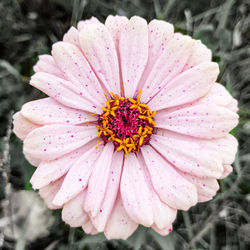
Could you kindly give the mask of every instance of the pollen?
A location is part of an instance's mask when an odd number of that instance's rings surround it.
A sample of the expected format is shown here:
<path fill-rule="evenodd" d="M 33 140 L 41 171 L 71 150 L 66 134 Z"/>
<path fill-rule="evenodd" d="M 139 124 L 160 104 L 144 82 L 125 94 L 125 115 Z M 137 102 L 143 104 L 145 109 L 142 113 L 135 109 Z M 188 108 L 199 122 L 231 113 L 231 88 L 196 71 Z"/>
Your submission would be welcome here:
<path fill-rule="evenodd" d="M 98 131 L 98 137 L 102 138 L 104 145 L 110 141 L 114 142 L 115 150 L 119 151 L 123 150 L 126 155 L 132 152 L 139 152 L 141 147 L 149 143 L 152 134 L 156 125 L 154 118 L 156 111 L 151 112 L 148 106 L 140 101 L 141 95 L 141 90 L 139 90 L 137 98 L 126 98 L 122 96 L 117 95 L 110 91 L 110 99 L 106 94 L 106 107 L 102 107 L 103 113 L 98 116 L 98 123 L 97 127 Z M 100 145 L 100 141 L 98 141 L 98 146 Z"/>

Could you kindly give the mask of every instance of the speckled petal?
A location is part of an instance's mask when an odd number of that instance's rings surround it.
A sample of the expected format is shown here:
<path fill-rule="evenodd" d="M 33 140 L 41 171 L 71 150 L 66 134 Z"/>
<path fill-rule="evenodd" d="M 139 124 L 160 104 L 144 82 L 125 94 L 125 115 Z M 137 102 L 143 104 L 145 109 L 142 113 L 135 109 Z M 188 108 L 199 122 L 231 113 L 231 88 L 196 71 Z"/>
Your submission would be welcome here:
<path fill-rule="evenodd" d="M 97 139 L 94 139 L 94 140 L 90 142 L 78 149 L 72 152 L 54 160 L 49 161 L 45 160 L 42 161 L 34 173 L 30 181 L 34 189 L 38 189 L 54 181 L 55 181 L 66 174 L 72 166 L 74 166 L 75 162 L 78 162 L 79 160 L 85 152 L 97 145 Z"/>
<path fill-rule="evenodd" d="M 163 88 L 161 90 L 149 103 L 149 107 L 153 110 L 162 110 L 160 109 L 168 108 L 187 103 L 192 102 L 205 95 L 209 90 L 214 82 L 215 82 L 219 72 L 218 64 L 211 62 L 206 62 L 188 70 L 177 76 Z"/>
<path fill-rule="evenodd" d="M 105 22 L 105 26 L 107 27 L 111 34 L 113 38 L 117 52 L 119 58 L 119 44 L 121 32 L 123 32 L 125 27 L 126 26 L 128 22 L 128 18 L 124 16 L 115 16 L 109 15 L 106 20 Z"/>
<path fill-rule="evenodd" d="M 74 27 L 72 26 L 63 37 L 63 42 L 70 43 L 78 47 L 79 49 L 80 47 L 79 38 L 79 34 L 78 30 Z"/>
<path fill-rule="evenodd" d="M 123 162 L 123 154 L 124 153 L 115 151 L 113 155 L 107 183 L 107 186 L 102 203 L 101 203 L 99 211 L 95 217 L 90 216 L 92 222 L 98 231 L 100 232 L 104 231 L 105 226 L 107 223 L 112 211 L 119 191 L 121 174 L 122 170 Z"/>
<path fill-rule="evenodd" d="M 134 97 L 138 83 L 146 66 L 148 58 L 148 28 L 146 20 L 140 17 L 134 16 L 129 21 L 124 30 L 121 34 L 119 46 L 120 56 L 121 69 L 124 92 L 124 97 Z"/>
<path fill-rule="evenodd" d="M 192 105 L 177 109 L 173 110 L 166 110 L 158 112 L 155 117 L 155 121 L 158 127 L 177 132 L 183 134 L 197 137 L 202 138 L 211 139 L 220 137 L 224 136 L 228 133 L 237 125 L 238 121 L 238 115 L 229 109 L 222 106 L 211 104 L 212 105 L 204 104 Z"/>
<path fill-rule="evenodd" d="M 222 160 L 223 164 L 228 165 L 232 164 L 234 161 L 238 146 L 238 142 L 236 138 L 230 134 L 228 134 L 224 136 L 224 137 L 212 140 L 207 141 L 207 147 L 208 149 L 216 151 L 220 153 L 220 156 Z"/>
<path fill-rule="evenodd" d="M 64 176 L 62 177 L 56 181 L 51 183 L 44 187 L 39 190 L 39 194 L 43 199 L 44 201 L 50 209 L 58 209 L 62 207 L 60 206 L 55 206 L 52 202 L 54 198 L 61 186 L 64 179 Z"/>
<path fill-rule="evenodd" d="M 102 113 L 101 106 L 96 106 L 94 102 L 86 97 L 84 97 L 82 92 L 75 85 L 68 81 L 50 74 L 41 72 L 39 72 L 33 75 L 31 79 L 30 84 L 40 90 L 60 103 L 64 104 L 64 105 L 72 108 L 79 109 L 93 113 Z"/>
<path fill-rule="evenodd" d="M 24 154 L 28 153 L 27 154 L 37 159 L 45 160 L 52 160 L 71 152 L 87 143 L 93 139 L 97 137 L 97 130 L 95 126 L 81 126 L 59 125 L 47 125 L 42 127 L 41 127 L 34 130 L 25 138 L 24 143 Z"/>
<path fill-rule="evenodd" d="M 145 79 L 145 83 L 142 87 L 142 94 L 141 99 L 143 102 L 147 102 L 151 100 L 158 92 L 166 86 L 167 87 L 172 79 L 182 72 L 184 66 L 191 53 L 194 41 L 190 37 L 179 34 L 175 34 L 173 38 L 169 41 L 163 52 L 156 61 L 149 73 L 147 79 Z"/>
<path fill-rule="evenodd" d="M 158 58 L 164 53 L 166 48 L 168 48 L 168 45 L 172 38 L 174 34 L 174 29 L 173 25 L 164 21 L 160 20 L 152 20 L 148 25 L 148 34 L 149 38 L 148 53 L 148 58 L 147 65 L 144 71 L 141 79 L 137 89 L 140 89 L 144 85 L 152 70 Z"/>
<path fill-rule="evenodd" d="M 224 170 L 222 174 L 219 179 L 223 179 L 227 177 L 233 170 L 233 169 L 231 165 L 224 165 Z"/>
<path fill-rule="evenodd" d="M 170 132 L 166 130 L 164 136 L 156 135 L 151 136 L 150 144 L 166 159 L 178 169 L 182 171 L 198 177 L 205 178 L 219 178 L 223 171 L 222 160 L 218 152 L 211 150 L 207 149 L 207 144 L 202 140 L 197 139 Z"/>
<path fill-rule="evenodd" d="M 83 231 L 87 234 L 93 235 L 98 233 L 98 232 L 92 223 L 90 219 L 90 218 L 87 219 L 89 220 L 85 222 L 82 226 Z"/>
<path fill-rule="evenodd" d="M 174 168 L 174 167 L 165 160 L 150 146 L 144 146 L 141 150 L 146 164 L 150 174 L 153 186 L 156 191 L 163 202 L 164 201 L 167 205 L 173 208 L 177 209 L 186 210 L 197 203 L 197 191 L 194 185 L 181 176 Z"/>
<path fill-rule="evenodd" d="M 16 135 L 18 137 L 22 140 L 24 140 L 30 132 L 39 127 L 40 127 L 39 125 L 32 122 L 27 119 L 23 116 L 21 112 L 17 112 L 13 117 L 13 125 L 14 123 L 13 131 Z"/>
<path fill-rule="evenodd" d="M 136 223 L 141 224 L 145 226 L 150 226 L 153 224 L 154 218 L 153 210 L 151 200 L 151 193 L 152 185 L 148 181 L 146 177 L 144 167 L 140 165 L 140 164 L 135 154 L 130 154 L 125 157 L 124 165 L 120 187 L 123 204 L 128 214 Z"/>
<path fill-rule="evenodd" d="M 195 176 L 190 175 L 186 173 L 182 173 L 182 176 L 185 178 L 196 187 L 198 194 L 198 202 L 205 202 L 212 199 L 215 195 L 219 188 L 219 185 L 216 179 L 212 178 L 199 178 Z"/>
<path fill-rule="evenodd" d="M 53 45 L 52 50 L 52 54 L 55 61 L 60 68 L 63 72 L 68 80 L 76 86 L 82 97 L 89 99 L 93 102 L 98 106 L 104 106 L 106 100 L 104 95 L 103 90 L 99 82 L 87 60 L 84 56 L 80 49 L 73 45 L 68 43 L 62 42 L 58 42 Z"/>
<path fill-rule="evenodd" d="M 211 50 L 206 47 L 200 40 L 195 40 L 193 46 L 191 55 L 187 61 L 183 70 L 184 71 L 185 71 L 189 69 L 205 62 L 210 62 L 212 59 L 212 55 Z"/>
<path fill-rule="evenodd" d="M 92 114 L 88 112 L 85 112 L 81 110 L 70 108 L 59 103 L 52 98 L 45 98 L 29 102 L 23 105 L 21 111 L 22 115 L 34 123 L 42 125 L 51 124 L 68 124 L 72 125 L 85 123 L 89 122 L 96 121 L 96 117 Z"/>
<path fill-rule="evenodd" d="M 152 228 L 154 231 L 163 236 L 165 236 L 169 234 L 171 231 L 172 233 L 172 225 L 170 225 L 163 229 L 159 229 L 156 225 L 153 225 Z"/>
<path fill-rule="evenodd" d="M 85 26 L 86 28 L 86 25 L 96 24 L 100 24 L 100 21 L 95 17 L 90 17 L 92 18 L 83 21 L 79 21 L 77 25 L 77 28 L 80 32 Z"/>
<path fill-rule="evenodd" d="M 40 55 L 39 58 L 38 62 L 35 64 L 33 68 L 35 72 L 42 72 L 54 75 L 58 77 L 64 78 L 63 74 L 56 64 L 52 56 L 48 55 Z"/>
<path fill-rule="evenodd" d="M 113 92 L 120 95 L 120 83 L 119 68 L 118 59 L 113 39 L 110 33 L 106 27 L 102 24 L 92 24 L 94 25 L 89 25 L 83 28 L 80 33 L 79 38 L 82 50 L 85 56 L 89 62 L 94 71 L 96 75 L 104 85 L 108 92 L 112 91 Z"/>
<path fill-rule="evenodd" d="M 125 209 L 120 195 L 118 195 L 118 196 L 110 217 L 104 230 L 104 233 L 108 240 L 109 239 L 126 239 L 135 231 L 138 226 L 138 224 L 133 221 L 128 215 Z"/>
<path fill-rule="evenodd" d="M 104 147 L 101 153 L 101 154 L 95 163 L 88 183 L 88 186 L 86 198 L 84 202 L 84 207 L 85 211 L 89 213 L 92 217 L 95 217 L 99 212 L 100 214 L 101 205 L 103 201 L 105 196 L 110 174 L 114 151 L 114 147 L 113 143 L 109 143 L 104 146 Z"/>
<path fill-rule="evenodd" d="M 229 105 L 233 98 L 232 97 L 229 93 L 224 86 L 218 83 L 213 83 L 208 93 L 203 97 L 195 102 L 197 104 L 207 104 L 209 105 L 214 104 L 226 107 Z"/>
<path fill-rule="evenodd" d="M 64 204 L 73 198 L 85 189 L 88 185 L 89 181 L 89 177 L 91 174 L 94 168 L 95 168 L 96 162 L 102 150 L 101 146 L 97 149 L 93 146 L 83 154 L 81 156 L 79 159 L 75 161 L 67 174 L 61 187 L 54 199 L 52 204 L 58 205 L 62 205 Z"/>
<path fill-rule="evenodd" d="M 82 207 L 83 202 L 85 198 L 86 193 L 87 192 L 83 191 L 81 193 L 71 200 L 65 204 L 64 205 L 62 211 L 62 220 L 64 221 L 72 227 L 79 227 L 86 223 L 88 220 L 89 219 L 87 214 L 84 211 Z"/>

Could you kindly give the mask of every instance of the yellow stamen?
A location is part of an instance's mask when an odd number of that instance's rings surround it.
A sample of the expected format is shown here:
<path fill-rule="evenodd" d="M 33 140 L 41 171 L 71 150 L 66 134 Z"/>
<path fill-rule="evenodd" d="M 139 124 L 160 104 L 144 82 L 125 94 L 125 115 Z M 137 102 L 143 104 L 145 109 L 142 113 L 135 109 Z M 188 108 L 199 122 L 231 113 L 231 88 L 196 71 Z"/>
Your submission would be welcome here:
<path fill-rule="evenodd" d="M 101 142 L 99 139 L 97 142 L 97 146 L 96 144 L 95 149 L 96 149 L 102 145 L 100 144 Z"/>
<path fill-rule="evenodd" d="M 146 104 L 140 102 L 142 92 L 140 88 L 136 99 L 131 98 L 125 99 L 125 97 L 120 96 L 111 92 L 109 92 L 111 99 L 105 94 L 106 99 L 107 99 L 106 103 L 106 107 L 102 107 L 103 113 L 99 118 L 99 125 L 96 126 L 98 130 L 98 137 L 104 136 L 108 141 L 112 141 L 116 142 L 116 150 L 119 151 L 124 150 L 124 152 L 127 156 L 130 152 L 139 152 L 140 148 L 144 143 L 145 139 L 152 134 L 153 130 L 153 126 L 157 126 L 153 119 L 157 111 L 151 112 L 149 108 Z M 125 100 L 125 102 L 129 101 L 132 105 L 128 109 L 136 109 L 141 113 L 137 118 L 147 121 L 146 127 L 140 126 L 138 129 L 136 134 L 131 135 L 131 137 L 122 140 L 116 137 L 116 134 L 109 128 L 113 126 L 110 123 L 110 116 L 116 117 L 116 111 L 119 107 L 120 103 Z M 96 148 L 100 147 L 100 141 L 98 141 Z M 92 115 L 96 115 L 96 111 L 95 113 Z"/>

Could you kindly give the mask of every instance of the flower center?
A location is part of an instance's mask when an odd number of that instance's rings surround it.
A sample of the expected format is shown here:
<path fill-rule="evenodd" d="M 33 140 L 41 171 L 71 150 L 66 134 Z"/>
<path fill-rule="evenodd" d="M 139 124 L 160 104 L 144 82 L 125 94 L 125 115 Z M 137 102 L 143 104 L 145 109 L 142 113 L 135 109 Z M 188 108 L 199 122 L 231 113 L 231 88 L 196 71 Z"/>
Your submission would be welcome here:
<path fill-rule="evenodd" d="M 140 148 L 141 147 L 149 142 L 152 133 L 156 124 L 153 119 L 153 118 L 157 111 L 151 112 L 146 104 L 140 102 L 141 91 L 140 89 L 137 98 L 127 98 L 121 97 L 110 92 L 111 100 L 106 96 L 107 100 L 106 107 L 102 107 L 103 113 L 102 115 L 99 115 L 97 129 L 98 127 L 98 137 L 101 137 L 105 145 L 109 141 L 113 141 L 116 150 L 119 151 L 123 150 L 128 155 L 129 152 L 139 152 Z"/>

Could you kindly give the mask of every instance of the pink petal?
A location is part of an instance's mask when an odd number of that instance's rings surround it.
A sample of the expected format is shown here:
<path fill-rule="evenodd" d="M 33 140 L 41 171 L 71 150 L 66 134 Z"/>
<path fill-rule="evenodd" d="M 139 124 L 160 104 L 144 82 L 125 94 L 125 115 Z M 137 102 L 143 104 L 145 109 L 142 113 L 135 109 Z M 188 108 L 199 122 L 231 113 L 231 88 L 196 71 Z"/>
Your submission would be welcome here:
<path fill-rule="evenodd" d="M 63 37 L 63 42 L 70 43 L 78 47 L 79 49 L 80 47 L 79 38 L 79 34 L 78 30 L 74 27 L 72 26 Z"/>
<path fill-rule="evenodd" d="M 192 51 L 192 53 L 185 66 L 183 70 L 184 71 L 185 71 L 200 64 L 204 62 L 210 62 L 212 59 L 212 55 L 211 50 L 206 47 L 200 40 L 195 40 L 194 45 Z"/>
<path fill-rule="evenodd" d="M 87 151 L 83 154 L 82 154 L 78 160 L 74 162 L 66 176 L 62 185 L 59 191 L 55 197 L 53 201 L 53 204 L 57 205 L 61 205 L 67 202 L 73 198 L 81 192 L 87 187 L 89 181 L 89 177 L 94 168 L 96 162 L 102 150 L 102 148 L 100 147 L 96 149 L 94 146 Z"/>
<path fill-rule="evenodd" d="M 22 112 L 18 112 L 14 114 L 13 119 L 13 124 L 14 126 L 13 131 L 16 135 L 16 136 L 22 140 L 24 140 L 30 132 L 39 127 L 39 125 L 32 122 L 25 118 L 21 113 Z"/>
<path fill-rule="evenodd" d="M 166 129 L 177 132 L 183 134 L 197 137 L 210 139 L 224 136 L 234 128 L 238 123 L 238 115 L 227 108 L 220 106 L 212 104 L 200 104 L 192 105 L 181 108 L 182 107 L 172 110 L 166 110 L 158 112 L 155 117 L 155 121 L 158 127 Z"/>
<path fill-rule="evenodd" d="M 224 86 L 218 83 L 213 83 L 208 93 L 203 97 L 194 103 L 199 104 L 209 104 L 207 105 L 216 104 L 222 106 L 227 106 L 231 103 L 232 99 L 232 97 L 229 93 Z"/>
<path fill-rule="evenodd" d="M 21 111 L 22 115 L 31 121 L 35 123 L 43 125 L 50 124 L 79 124 L 94 121 L 97 119 L 93 114 L 79 110 L 67 107 L 57 102 L 51 98 L 43 98 L 43 99 L 32 101 L 27 103 L 23 105 Z"/>
<path fill-rule="evenodd" d="M 92 69 L 88 62 L 82 53 L 79 48 L 71 44 L 63 42 L 58 42 L 53 45 L 52 52 L 53 57 L 58 66 L 63 72 L 68 80 L 75 85 L 78 89 L 82 96 L 93 101 L 96 105 L 101 106 L 105 105 L 106 100 L 104 95 L 103 90 Z"/>
<path fill-rule="evenodd" d="M 198 202 L 204 202 L 212 199 L 215 195 L 219 188 L 219 185 L 216 179 L 212 178 L 199 178 L 185 173 L 183 176 L 185 178 L 191 183 L 196 186 L 196 188 L 198 192 Z"/>
<path fill-rule="evenodd" d="M 50 74 L 39 72 L 33 75 L 31 79 L 30 84 L 40 90 L 60 103 L 67 106 L 72 108 L 84 110 L 92 113 L 96 112 L 101 114 L 102 112 L 101 108 L 95 105 L 95 103 L 83 96 L 83 93 L 75 85 L 68 81 Z"/>
<path fill-rule="evenodd" d="M 165 131 L 165 136 L 156 135 L 152 135 L 151 138 L 150 143 L 158 152 L 162 154 L 167 161 L 171 163 L 177 168 L 183 172 L 186 172 L 192 175 L 203 178 L 219 178 L 223 171 L 222 161 L 220 156 L 218 152 L 208 149 L 206 141 L 173 133 L 169 131 Z"/>
<path fill-rule="evenodd" d="M 63 73 L 61 71 L 57 66 L 52 56 L 48 55 L 40 55 L 38 61 L 33 68 L 35 72 L 42 72 L 54 75 L 58 77 L 63 77 Z"/>
<path fill-rule="evenodd" d="M 184 178 L 165 160 L 150 146 L 143 146 L 141 150 L 151 177 L 152 183 L 155 190 L 158 194 L 161 200 L 171 207 L 177 209 L 186 210 L 197 203 L 197 191 L 194 185 L 189 182 Z"/>
<path fill-rule="evenodd" d="M 224 170 L 222 174 L 219 179 L 223 179 L 227 177 L 233 170 L 233 169 L 231 165 L 224 165 Z"/>
<path fill-rule="evenodd" d="M 37 159 L 46 160 L 52 160 L 71 152 L 87 143 L 93 139 L 97 137 L 97 130 L 95 126 L 81 126 L 59 125 L 48 125 L 41 127 L 34 130 L 25 138 L 24 143 L 24 154 L 27 154 Z"/>
<path fill-rule="evenodd" d="M 231 101 L 227 106 L 229 109 L 236 113 L 238 110 L 238 101 L 236 99 L 232 99 Z"/>
<path fill-rule="evenodd" d="M 109 239 L 127 239 L 136 229 L 138 225 L 138 224 L 133 221 L 128 215 L 125 209 L 124 208 L 121 197 L 120 195 L 118 196 L 110 217 L 104 230 L 104 233 L 108 240 Z"/>
<path fill-rule="evenodd" d="M 62 177 L 56 181 L 51 183 L 48 185 L 44 187 L 39 190 L 39 194 L 44 200 L 47 205 L 50 209 L 57 209 L 62 207 L 60 206 L 55 206 L 52 202 L 54 198 L 61 186 L 64 179 L 64 177 Z"/>
<path fill-rule="evenodd" d="M 101 154 L 95 163 L 88 183 L 88 186 L 86 198 L 84 202 L 84 207 L 85 211 L 89 213 L 93 217 L 95 217 L 99 212 L 100 214 L 101 205 L 104 199 L 107 189 L 111 168 L 112 161 L 113 159 L 114 147 L 113 143 L 109 143 L 105 145 Z"/>
<path fill-rule="evenodd" d="M 60 177 L 65 175 L 68 171 L 74 164 L 74 163 L 79 161 L 79 160 L 85 152 L 97 145 L 97 138 L 78 149 L 72 152 L 54 160 L 48 161 L 46 160 L 41 162 L 36 170 L 33 175 L 30 181 L 34 189 L 38 189 L 60 178 Z"/>
<path fill-rule="evenodd" d="M 98 233 L 98 232 L 92 223 L 90 219 L 82 225 L 82 227 L 83 231 L 87 234 L 93 235 Z"/>
<path fill-rule="evenodd" d="M 100 21 L 95 17 L 90 17 L 92 18 L 82 21 L 78 22 L 77 27 L 77 28 L 80 32 L 85 26 L 86 28 L 86 25 L 96 24 L 100 24 Z"/>
<path fill-rule="evenodd" d="M 26 153 L 25 157 L 28 162 L 32 165 L 36 167 L 40 165 L 39 164 L 41 163 L 41 160 L 35 158 L 27 154 Z"/>
<path fill-rule="evenodd" d="M 123 16 L 114 16 L 110 15 L 106 18 L 105 25 L 107 27 L 111 34 L 113 38 L 117 52 L 117 55 L 119 52 L 119 44 L 121 32 L 123 31 L 128 22 L 128 21 L 127 17 Z M 119 55 L 118 56 L 119 58 Z"/>
<path fill-rule="evenodd" d="M 149 23 L 148 28 L 149 43 L 148 50 L 148 60 L 147 65 L 144 71 L 138 87 L 139 90 L 145 83 L 158 58 L 162 55 L 167 47 L 169 42 L 172 38 L 174 34 L 174 29 L 173 25 L 164 21 L 158 20 L 153 20 Z"/>
<path fill-rule="evenodd" d="M 134 97 L 137 86 L 144 70 L 146 66 L 148 58 L 148 29 L 146 20 L 140 17 L 134 16 L 129 21 L 124 30 L 121 34 L 119 46 L 120 55 L 121 69 L 123 83 L 124 93 L 125 97 Z"/>
<path fill-rule="evenodd" d="M 165 47 L 163 52 L 158 58 L 155 62 L 153 66 L 148 73 L 147 79 L 145 79 L 145 83 L 142 88 L 142 96 L 141 98 L 142 102 L 147 102 L 151 100 L 157 93 L 167 85 L 168 86 L 171 80 L 179 74 L 181 73 L 185 64 L 191 53 L 194 41 L 188 36 L 181 35 L 179 34 L 175 34 L 172 39 L 168 42 L 166 47 Z"/>
<path fill-rule="evenodd" d="M 86 223 L 89 219 L 88 220 L 88 216 L 84 211 L 82 207 L 83 201 L 84 201 L 86 192 L 84 191 L 77 196 L 73 199 L 66 203 L 63 207 L 62 213 L 62 217 L 63 221 L 64 221 L 72 227 L 79 227 Z"/>
<path fill-rule="evenodd" d="M 147 167 L 144 159 L 141 153 L 138 153 L 137 156 L 141 166 L 143 166 L 147 181 L 147 183 L 150 183 L 151 199 L 151 204 L 153 211 L 154 221 L 153 225 L 155 225 L 161 229 L 166 227 L 167 225 L 169 228 L 175 219 L 177 214 L 177 210 L 170 207 L 160 200 L 160 198 L 153 187 L 152 178 L 149 171 L 148 172 Z"/>
<path fill-rule="evenodd" d="M 120 180 L 123 163 L 123 154 L 124 153 L 115 151 L 113 155 L 112 161 L 109 173 L 106 190 L 103 200 L 98 213 L 94 218 L 90 217 L 93 224 L 96 227 L 97 231 L 101 232 L 104 231 L 105 226 L 110 216 L 111 216 L 112 218 L 113 214 L 111 214 L 113 208 L 117 197 L 117 193 L 119 189 L 120 184 Z"/>
<path fill-rule="evenodd" d="M 238 146 L 238 142 L 236 138 L 230 134 L 227 134 L 227 135 L 221 138 L 210 140 L 207 143 L 207 147 L 212 150 L 219 152 L 220 156 L 222 160 L 223 164 L 229 165 L 233 163 L 235 159 L 235 157 L 237 150 Z"/>
<path fill-rule="evenodd" d="M 110 33 L 104 25 L 100 23 L 101 24 L 86 25 L 81 31 L 79 37 L 80 42 L 82 50 L 89 62 L 95 72 L 96 75 L 101 81 L 109 92 L 111 91 L 116 94 L 120 95 L 120 85 L 119 68 L 118 59 L 116 51 L 114 42 Z"/>
<path fill-rule="evenodd" d="M 152 188 L 151 183 L 148 183 L 143 166 L 141 166 L 135 154 L 129 154 L 125 158 L 122 176 L 121 183 L 120 187 L 123 204 L 128 214 L 136 223 L 141 224 L 145 226 L 151 226 L 154 220 L 154 216 L 153 211 L 151 199 L 151 190 Z"/>
<path fill-rule="evenodd" d="M 168 235 L 171 231 L 172 233 L 172 225 L 168 226 L 167 227 L 163 229 L 159 229 L 156 225 L 153 225 L 152 228 L 154 231 L 163 236 L 164 236 Z"/>
<path fill-rule="evenodd" d="M 211 62 L 206 62 L 188 70 L 184 72 L 176 77 L 170 82 L 149 102 L 149 106 L 151 110 L 159 110 L 191 102 L 205 95 L 209 90 L 214 82 L 215 82 L 219 72 L 218 64 Z"/>
<path fill-rule="evenodd" d="M 161 201 L 157 194 L 154 193 L 154 191 L 151 193 L 155 194 L 152 196 L 152 202 L 154 217 L 154 224 L 152 225 L 156 225 L 158 228 L 162 229 L 166 227 L 171 227 L 175 219 L 177 214 L 177 210 L 172 208 Z"/>

